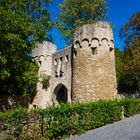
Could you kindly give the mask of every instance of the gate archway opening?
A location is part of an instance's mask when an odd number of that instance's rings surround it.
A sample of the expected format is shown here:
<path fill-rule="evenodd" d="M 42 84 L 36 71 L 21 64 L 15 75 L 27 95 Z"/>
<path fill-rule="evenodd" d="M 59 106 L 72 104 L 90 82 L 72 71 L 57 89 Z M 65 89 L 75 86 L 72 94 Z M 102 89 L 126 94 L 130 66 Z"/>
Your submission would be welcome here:
<path fill-rule="evenodd" d="M 56 100 L 59 104 L 63 103 L 67 103 L 68 101 L 68 90 L 63 84 L 59 84 L 59 86 L 58 84 L 54 91 L 55 97 L 56 95 Z"/>

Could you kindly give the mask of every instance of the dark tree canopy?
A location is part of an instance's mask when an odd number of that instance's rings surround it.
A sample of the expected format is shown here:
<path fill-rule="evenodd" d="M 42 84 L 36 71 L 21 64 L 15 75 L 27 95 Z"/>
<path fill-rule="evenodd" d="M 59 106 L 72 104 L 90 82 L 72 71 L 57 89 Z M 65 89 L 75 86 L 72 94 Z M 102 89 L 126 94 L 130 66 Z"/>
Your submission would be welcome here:
<path fill-rule="evenodd" d="M 133 14 L 132 16 L 126 24 L 122 26 L 121 31 L 120 29 L 121 36 L 124 40 L 125 46 L 123 58 L 121 70 L 121 76 L 119 79 L 119 89 L 122 91 L 140 91 L 140 12 Z"/>
<path fill-rule="evenodd" d="M 121 70 L 122 64 L 124 52 L 117 48 L 115 48 L 115 55 L 116 69 L 117 79 L 119 79 L 121 75 L 121 72 L 120 74 Z"/>
<path fill-rule="evenodd" d="M 35 41 L 39 41 L 44 40 L 47 36 L 48 32 L 51 28 L 51 23 L 49 15 L 45 8 L 42 7 L 42 2 L 44 2 L 43 5 L 48 5 L 49 1 L 50 0 L 1 0 L 0 5 L 0 40 L 0 86 L 0 93 L 9 93 L 14 94 L 12 93 L 20 94 L 29 93 L 36 83 L 38 78 L 37 77 L 37 73 L 38 69 L 37 65 L 32 62 L 30 55 L 32 50 L 35 46 Z M 32 41 L 28 41 L 31 40 L 32 38 Z"/>
<path fill-rule="evenodd" d="M 106 2 L 106 0 L 71 0 L 64 0 L 64 1 L 60 6 L 60 12 L 58 16 L 58 21 L 57 23 L 58 27 L 62 33 L 65 39 L 68 43 L 70 43 L 72 42 L 72 38 L 74 30 L 78 27 L 84 24 L 91 23 L 93 23 L 100 20 L 104 19 L 106 16 L 108 8 Z"/>

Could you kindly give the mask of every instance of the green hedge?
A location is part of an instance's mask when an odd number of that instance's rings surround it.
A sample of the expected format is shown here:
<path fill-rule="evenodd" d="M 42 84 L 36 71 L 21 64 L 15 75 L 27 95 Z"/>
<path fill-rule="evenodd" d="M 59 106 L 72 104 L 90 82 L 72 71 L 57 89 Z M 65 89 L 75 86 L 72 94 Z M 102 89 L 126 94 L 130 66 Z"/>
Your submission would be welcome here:
<path fill-rule="evenodd" d="M 140 99 L 126 99 L 119 101 L 115 100 L 111 101 L 105 101 L 101 100 L 96 102 L 84 104 L 76 104 L 72 105 L 66 104 L 62 105 L 59 107 L 51 107 L 44 110 L 43 109 L 39 109 L 33 110 L 29 112 L 27 110 L 20 107 L 11 110 L 4 113 L 2 111 L 0 114 L 0 139 L 4 138 L 4 137 L 8 139 L 39 139 L 37 140 L 43 139 L 41 140 L 48 139 L 59 139 L 63 137 L 78 134 L 84 133 L 85 131 L 106 125 L 122 119 L 122 105 L 124 109 L 124 115 L 127 116 L 131 116 L 135 114 L 140 113 Z"/>
<path fill-rule="evenodd" d="M 42 120 L 40 120 L 44 127 L 43 133 L 46 137 L 51 138 L 58 138 L 64 136 L 72 135 L 76 134 L 80 134 L 86 131 L 87 130 L 92 129 L 117 121 L 121 119 L 121 105 L 116 101 L 100 101 L 96 102 L 87 104 L 65 105 L 61 105 L 63 106 L 55 108 L 51 108 L 47 110 L 44 113 L 44 110 L 36 110 L 36 113 L 39 114 L 39 115 Z M 46 126 L 49 124 L 50 124 L 48 127 Z"/>
<path fill-rule="evenodd" d="M 120 101 L 124 109 L 124 116 L 128 117 L 131 116 L 135 114 L 140 114 L 140 98 L 136 99 L 132 98 L 128 99 L 130 98 L 123 100 Z"/>

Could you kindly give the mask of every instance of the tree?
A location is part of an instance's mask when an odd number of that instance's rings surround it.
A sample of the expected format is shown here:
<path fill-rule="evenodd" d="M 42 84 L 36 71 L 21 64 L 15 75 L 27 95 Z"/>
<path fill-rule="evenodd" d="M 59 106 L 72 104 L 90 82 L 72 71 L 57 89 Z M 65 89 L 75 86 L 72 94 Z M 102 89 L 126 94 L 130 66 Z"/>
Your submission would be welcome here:
<path fill-rule="evenodd" d="M 140 12 L 136 12 L 138 13 L 133 14 L 127 23 L 121 27 L 120 32 L 120 37 L 124 39 L 125 47 L 125 48 L 132 47 L 133 47 L 136 42 L 136 45 L 139 45 L 140 41 L 139 42 L 140 38 Z"/>
<path fill-rule="evenodd" d="M 122 26 L 121 31 L 120 29 L 120 34 L 123 39 L 124 39 L 125 47 L 123 59 L 121 74 L 121 76 L 119 80 L 119 89 L 122 91 L 140 91 L 140 56 L 140 12 L 133 14 L 132 16 L 126 24 Z"/>
<path fill-rule="evenodd" d="M 123 58 L 124 52 L 119 49 L 120 48 L 115 48 L 115 56 L 116 68 L 117 82 L 121 76 L 121 70 Z"/>
<path fill-rule="evenodd" d="M 37 73 L 38 69 L 37 65 L 33 62 L 30 55 L 32 50 L 35 46 L 35 41 L 41 41 L 45 39 L 49 30 L 51 29 L 51 24 L 49 14 L 47 10 L 46 12 L 46 7 L 42 7 L 46 4 L 47 6 L 50 0 L 19 0 L 13 0 L 15 1 L 9 0 L 1 0 L 0 5 L 0 40 L 0 86 L 0 93 L 14 94 L 20 94 L 18 93 L 25 94 L 31 92 L 31 91 L 36 84 L 37 80 Z M 41 3 L 44 2 L 43 4 Z"/>
<path fill-rule="evenodd" d="M 65 1 L 61 4 L 60 5 L 60 12 L 58 16 L 58 18 L 57 25 L 60 30 L 62 33 L 65 39 L 68 43 L 72 43 L 72 37 L 75 29 L 84 24 L 91 23 L 93 23 L 100 20 L 105 18 L 107 13 L 108 8 L 106 2 L 106 0 L 87 0 L 89 1 L 81 0 L 63 0 Z"/>

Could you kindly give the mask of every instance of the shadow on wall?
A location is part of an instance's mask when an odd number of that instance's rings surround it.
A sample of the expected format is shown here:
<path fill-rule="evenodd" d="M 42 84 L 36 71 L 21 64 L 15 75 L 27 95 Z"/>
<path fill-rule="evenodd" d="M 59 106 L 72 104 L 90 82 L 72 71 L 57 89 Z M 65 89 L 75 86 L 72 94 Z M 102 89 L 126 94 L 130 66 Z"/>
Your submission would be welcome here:
<path fill-rule="evenodd" d="M 10 109 L 15 106 L 20 105 L 24 107 L 28 108 L 29 105 L 31 101 L 31 98 L 28 94 L 27 96 L 12 94 L 11 95 L 5 94 L 0 94 L 0 111 L 8 111 L 6 110 Z"/>
<path fill-rule="evenodd" d="M 134 93 L 129 92 L 131 93 L 118 93 L 118 94 L 121 99 L 128 98 L 140 98 L 140 92 L 138 91 L 137 91 Z"/>

